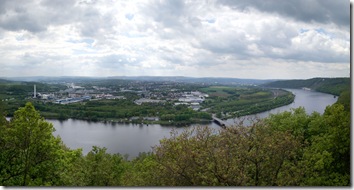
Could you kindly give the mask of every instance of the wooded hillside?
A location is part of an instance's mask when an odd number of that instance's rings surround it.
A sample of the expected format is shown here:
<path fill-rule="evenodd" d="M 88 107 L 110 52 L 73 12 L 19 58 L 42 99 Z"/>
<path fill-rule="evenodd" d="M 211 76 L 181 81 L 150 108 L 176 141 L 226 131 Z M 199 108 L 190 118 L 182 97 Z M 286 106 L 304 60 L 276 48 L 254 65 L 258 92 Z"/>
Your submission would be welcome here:
<path fill-rule="evenodd" d="M 313 79 L 301 80 L 284 80 L 267 83 L 261 86 L 267 87 L 282 88 L 309 88 L 316 91 L 327 93 L 339 96 L 344 90 L 349 89 L 350 89 L 350 85 L 351 83 L 350 78 L 311 78 Z"/>

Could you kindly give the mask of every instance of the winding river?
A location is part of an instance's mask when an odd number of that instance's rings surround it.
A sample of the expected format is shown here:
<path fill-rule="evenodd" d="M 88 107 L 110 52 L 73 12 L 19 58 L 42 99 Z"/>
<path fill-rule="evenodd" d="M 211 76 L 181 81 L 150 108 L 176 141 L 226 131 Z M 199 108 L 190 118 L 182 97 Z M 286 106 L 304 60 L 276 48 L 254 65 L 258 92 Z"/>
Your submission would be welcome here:
<path fill-rule="evenodd" d="M 56 130 L 53 135 L 59 135 L 67 146 L 73 149 L 82 148 L 85 155 L 91 150 L 93 145 L 107 148 L 107 152 L 112 153 L 119 153 L 123 155 L 127 154 L 129 159 L 131 159 L 138 156 L 139 152 L 147 152 L 152 150 L 151 147 L 158 144 L 160 139 L 171 136 L 170 135 L 171 130 L 182 131 L 189 127 L 160 126 L 162 125 L 144 125 L 113 123 L 92 122 L 70 119 L 65 121 L 53 120 L 47 120 L 53 124 Z M 292 104 L 257 114 L 248 116 L 262 118 L 266 117 L 271 113 L 277 113 L 290 110 L 291 108 L 304 107 L 308 113 L 316 112 L 323 113 L 327 105 L 331 105 L 337 101 L 337 98 L 332 95 L 323 93 L 298 89 L 285 89 L 295 94 L 295 100 Z M 220 127 L 214 123 L 206 124 L 212 128 L 219 129 Z M 226 120 L 229 124 L 233 124 L 235 120 L 233 119 Z"/>

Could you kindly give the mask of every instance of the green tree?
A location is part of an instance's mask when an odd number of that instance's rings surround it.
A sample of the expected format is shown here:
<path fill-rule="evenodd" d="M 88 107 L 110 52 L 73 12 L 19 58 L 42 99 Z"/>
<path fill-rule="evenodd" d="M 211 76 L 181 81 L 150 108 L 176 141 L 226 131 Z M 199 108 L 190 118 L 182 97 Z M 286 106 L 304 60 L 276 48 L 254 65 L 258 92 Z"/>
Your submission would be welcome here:
<path fill-rule="evenodd" d="M 258 121 L 250 127 L 249 131 L 244 134 L 245 142 L 243 146 L 247 146 L 247 150 L 242 155 L 243 159 L 247 161 L 243 162 L 249 167 L 247 169 L 250 179 L 247 185 L 265 186 L 293 186 L 299 184 L 302 175 L 297 159 L 299 155 L 301 155 L 302 138 L 294 135 L 288 130 L 284 131 L 278 130 L 273 130 L 273 128 L 262 121 Z"/>
<path fill-rule="evenodd" d="M 123 176 L 123 185 L 126 186 L 160 186 L 161 184 L 159 179 L 158 178 L 159 166 L 155 158 L 155 155 L 151 153 L 141 153 L 138 157 L 129 162 L 129 164 L 127 161 L 127 169 Z"/>
<path fill-rule="evenodd" d="M 5 107 L 5 106 L 2 102 L 1 100 L 0 103 L 0 127 L 3 126 L 4 126 L 8 123 L 5 117 L 6 116 Z M 2 129 L 1 131 L 3 131 Z"/>
<path fill-rule="evenodd" d="M 346 111 L 343 105 L 339 104 L 335 104 L 327 107 L 323 116 L 315 119 L 309 124 L 309 131 L 311 131 L 311 135 L 308 139 L 310 145 L 305 149 L 303 163 L 305 172 L 304 185 L 312 185 L 345 186 L 350 185 L 350 112 Z"/>
<path fill-rule="evenodd" d="M 62 186 L 83 186 L 87 185 L 86 174 L 87 176 L 87 170 L 85 162 L 85 158 L 82 154 L 82 150 L 80 149 L 75 150 L 71 150 L 68 148 L 63 144 L 62 145 L 62 149 L 64 150 L 64 154 L 63 155 L 60 159 L 61 164 L 60 171 L 60 175 L 55 185 Z"/>
<path fill-rule="evenodd" d="M 123 157 L 118 154 L 113 154 L 113 155 L 106 153 L 106 148 L 102 148 L 95 146 L 93 146 L 92 150 L 88 153 L 85 159 L 86 163 L 86 178 L 88 186 L 114 186 L 121 185 L 121 179 L 122 175 L 125 170 L 124 160 Z"/>
<path fill-rule="evenodd" d="M 350 112 L 351 97 L 350 88 L 348 89 L 343 91 L 338 98 L 337 103 L 342 104 L 344 107 L 346 111 Z"/>
<path fill-rule="evenodd" d="M 199 127 L 185 131 L 181 134 L 173 133 L 171 138 L 161 140 L 160 145 L 155 147 L 154 151 L 158 165 L 159 171 L 156 178 L 160 181 L 161 185 L 170 185 L 174 186 L 179 185 L 185 186 L 196 185 L 218 186 L 222 185 L 229 186 L 262 185 L 260 186 L 279 185 L 296 185 L 300 180 L 301 172 L 298 168 L 296 157 L 301 146 L 301 139 L 296 138 L 288 131 L 279 131 L 275 132 L 262 121 L 258 121 L 252 126 L 248 128 L 241 126 L 232 127 L 218 132 L 212 130 L 206 127 Z"/>
<path fill-rule="evenodd" d="M 18 109 L 11 120 L 8 127 L 3 132 L 4 136 L 1 151 L 1 160 L 0 169 L 1 174 L 0 181 L 2 185 L 55 185 L 56 181 L 55 179 L 59 178 L 60 166 L 61 166 L 60 159 L 62 156 L 61 139 L 53 136 L 52 133 L 54 129 L 52 125 L 44 120 L 35 109 L 31 103 L 27 103 L 24 107 Z"/>

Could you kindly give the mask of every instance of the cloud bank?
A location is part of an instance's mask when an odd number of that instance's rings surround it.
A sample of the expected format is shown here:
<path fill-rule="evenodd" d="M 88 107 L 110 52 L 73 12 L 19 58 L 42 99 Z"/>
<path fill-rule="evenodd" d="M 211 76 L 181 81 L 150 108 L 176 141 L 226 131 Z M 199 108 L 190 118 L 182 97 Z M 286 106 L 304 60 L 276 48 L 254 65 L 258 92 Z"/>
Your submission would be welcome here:
<path fill-rule="evenodd" d="M 350 12 L 349 0 L 286 0 L 253 0 L 217 0 L 201 1 L 175 0 L 161 1 L 157 0 L 125 1 L 101 0 L 1 0 L 0 6 L 0 77 L 25 76 L 132 76 L 142 75 L 161 76 L 223 77 L 268 79 L 281 78 L 348 77 L 350 72 Z"/>

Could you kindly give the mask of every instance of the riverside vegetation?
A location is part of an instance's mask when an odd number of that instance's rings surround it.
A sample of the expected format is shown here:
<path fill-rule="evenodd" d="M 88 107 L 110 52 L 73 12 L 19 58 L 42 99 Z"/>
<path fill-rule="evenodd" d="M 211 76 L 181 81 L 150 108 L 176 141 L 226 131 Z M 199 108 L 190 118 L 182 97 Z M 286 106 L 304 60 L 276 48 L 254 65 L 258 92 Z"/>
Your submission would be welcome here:
<path fill-rule="evenodd" d="M 10 121 L 6 120 L 1 109 L 0 128 L 0 185 L 7 186 L 136 186 L 273 186 L 350 186 L 350 105 L 350 95 L 343 94 L 334 105 L 328 106 L 322 115 L 315 112 L 308 115 L 303 108 L 299 108 L 277 114 L 273 114 L 263 120 L 255 120 L 251 126 L 245 127 L 242 122 L 235 126 L 215 131 L 207 127 L 194 127 L 179 134 L 172 132 L 172 136 L 161 140 L 159 145 L 155 146 L 152 152 L 142 154 L 129 162 L 121 154 L 109 154 L 104 147 L 94 147 L 87 155 L 83 155 L 81 149 L 72 150 L 65 146 L 61 139 L 52 135 L 54 130 L 53 126 L 44 119 L 31 103 L 27 103 L 16 111 Z"/>

